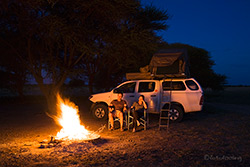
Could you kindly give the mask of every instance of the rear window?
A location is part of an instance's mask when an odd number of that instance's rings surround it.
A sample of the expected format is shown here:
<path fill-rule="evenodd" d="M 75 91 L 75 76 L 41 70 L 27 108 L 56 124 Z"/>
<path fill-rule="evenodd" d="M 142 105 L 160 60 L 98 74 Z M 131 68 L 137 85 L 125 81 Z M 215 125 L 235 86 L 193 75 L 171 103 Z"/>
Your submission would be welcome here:
<path fill-rule="evenodd" d="M 140 81 L 139 86 L 138 92 L 153 92 L 155 88 L 155 82 L 141 82 Z"/>
<path fill-rule="evenodd" d="M 198 90 L 199 88 L 197 84 L 192 80 L 186 80 L 185 82 L 187 86 L 190 90 Z"/>
<path fill-rule="evenodd" d="M 181 81 L 172 81 L 172 90 L 178 91 L 179 90 L 186 90 L 184 83 Z M 166 81 L 162 83 L 162 86 L 164 91 L 171 90 L 171 81 Z"/>

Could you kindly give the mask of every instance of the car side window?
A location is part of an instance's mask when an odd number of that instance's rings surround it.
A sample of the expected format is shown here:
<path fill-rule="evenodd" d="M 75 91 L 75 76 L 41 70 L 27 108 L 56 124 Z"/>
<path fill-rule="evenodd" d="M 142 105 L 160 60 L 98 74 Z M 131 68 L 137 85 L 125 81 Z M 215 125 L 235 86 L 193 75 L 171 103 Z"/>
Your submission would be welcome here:
<path fill-rule="evenodd" d="M 114 88 L 114 93 L 134 93 L 135 89 L 136 82 L 131 82 L 129 83 L 123 84 L 123 85 L 115 89 Z"/>
<path fill-rule="evenodd" d="M 197 84 L 192 80 L 186 80 L 185 82 L 187 86 L 190 90 L 198 90 L 199 88 Z"/>
<path fill-rule="evenodd" d="M 179 89 L 179 91 L 182 90 L 186 90 L 186 88 L 183 82 L 181 81 L 172 81 L 172 90 L 178 91 Z M 164 91 L 171 90 L 171 81 L 164 81 L 166 82 L 162 82 L 162 86 Z"/>
<path fill-rule="evenodd" d="M 139 86 L 138 92 L 153 92 L 155 88 L 155 82 L 141 82 L 140 81 Z"/>

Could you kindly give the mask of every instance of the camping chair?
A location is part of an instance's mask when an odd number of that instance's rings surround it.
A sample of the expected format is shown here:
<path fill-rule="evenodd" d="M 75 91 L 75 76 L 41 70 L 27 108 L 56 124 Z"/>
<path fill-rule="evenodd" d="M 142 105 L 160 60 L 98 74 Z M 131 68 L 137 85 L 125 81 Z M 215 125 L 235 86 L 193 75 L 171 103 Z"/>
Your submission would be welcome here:
<path fill-rule="evenodd" d="M 126 112 L 124 113 L 123 111 L 123 127 L 126 127 L 127 125 L 127 113 Z M 115 122 L 118 121 L 120 126 L 120 119 L 117 117 L 112 118 L 114 119 L 114 125 L 115 127 Z M 110 130 L 111 126 L 111 124 L 109 120 L 109 116 L 108 119 L 108 130 Z M 114 129 L 116 128 L 114 127 L 113 127 Z"/>
<path fill-rule="evenodd" d="M 139 120 L 140 124 L 144 126 L 144 130 L 146 130 L 148 125 L 149 120 L 147 119 L 149 119 L 147 110 L 145 108 L 143 117 L 140 117 Z M 134 119 L 132 114 L 132 110 L 134 110 L 134 108 L 132 108 L 128 110 L 128 121 L 127 119 L 128 131 L 130 127 L 130 125 L 134 124 L 133 123 L 133 119 Z"/>

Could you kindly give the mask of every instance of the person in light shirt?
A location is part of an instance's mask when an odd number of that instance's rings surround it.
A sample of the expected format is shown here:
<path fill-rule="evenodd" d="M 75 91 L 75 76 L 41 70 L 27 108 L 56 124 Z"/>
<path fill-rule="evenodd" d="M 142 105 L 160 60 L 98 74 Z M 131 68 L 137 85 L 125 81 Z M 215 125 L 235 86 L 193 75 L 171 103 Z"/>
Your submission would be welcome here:
<path fill-rule="evenodd" d="M 114 118 L 117 117 L 119 118 L 120 122 L 120 130 L 123 131 L 123 113 L 126 112 L 127 108 L 127 103 L 126 101 L 122 99 L 123 95 L 122 93 L 118 93 L 117 97 L 118 98 L 114 100 L 110 103 L 109 108 L 109 113 L 108 115 L 111 126 L 110 130 L 114 130 Z"/>

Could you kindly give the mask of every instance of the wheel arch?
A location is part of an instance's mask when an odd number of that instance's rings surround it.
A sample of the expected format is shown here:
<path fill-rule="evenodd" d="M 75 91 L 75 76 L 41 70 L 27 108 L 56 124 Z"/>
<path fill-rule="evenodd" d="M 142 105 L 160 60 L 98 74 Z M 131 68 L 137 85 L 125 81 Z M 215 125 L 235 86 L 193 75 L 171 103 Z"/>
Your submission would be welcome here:
<path fill-rule="evenodd" d="M 106 106 L 107 108 L 108 106 L 108 104 L 107 103 L 102 101 L 97 101 L 99 102 L 92 103 L 90 111 L 92 112 L 93 108 L 98 104 L 102 104 Z"/>
<path fill-rule="evenodd" d="M 182 104 L 178 102 L 173 101 L 172 103 L 171 101 L 171 105 L 175 105 L 181 107 L 181 108 L 185 114 L 185 110 Z M 165 103 L 163 107 L 161 108 L 164 109 L 168 109 L 169 107 L 169 103 Z"/>

